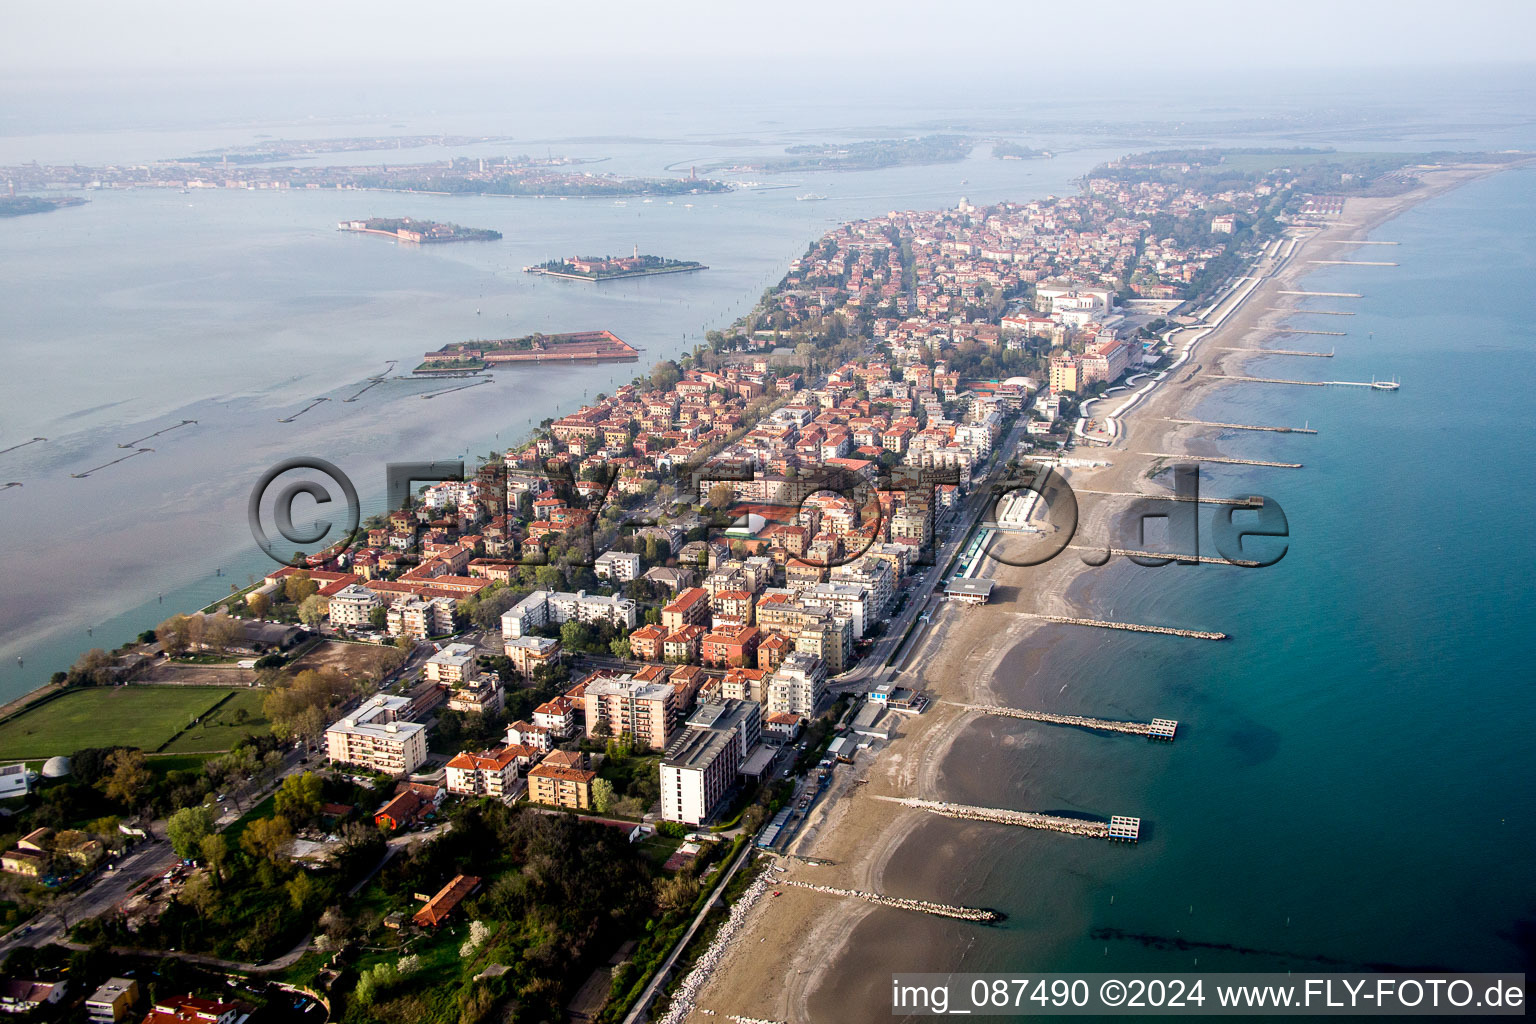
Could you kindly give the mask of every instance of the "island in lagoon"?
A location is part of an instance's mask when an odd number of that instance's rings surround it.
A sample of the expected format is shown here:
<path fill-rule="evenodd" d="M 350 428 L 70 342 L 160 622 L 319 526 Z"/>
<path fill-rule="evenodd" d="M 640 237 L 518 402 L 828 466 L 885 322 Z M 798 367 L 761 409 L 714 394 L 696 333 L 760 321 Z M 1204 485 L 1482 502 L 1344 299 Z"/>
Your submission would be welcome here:
<path fill-rule="evenodd" d="M 551 260 L 541 264 L 523 268 L 526 273 L 593 282 L 616 279 L 695 271 L 709 268 L 699 262 L 673 259 L 651 255 L 641 255 L 637 251 L 630 257 L 573 257 Z"/>
<path fill-rule="evenodd" d="M 486 369 L 491 363 L 540 362 L 552 360 L 593 362 L 604 361 L 631 361 L 639 358 L 639 350 L 620 339 L 609 330 L 548 335 L 538 333 L 513 339 L 485 340 L 453 343 L 426 354 L 416 373 L 433 374 L 457 371 Z"/>
<path fill-rule="evenodd" d="M 71 196 L 52 198 L 22 195 L 0 197 L 0 217 L 12 217 L 38 213 L 43 213 L 66 207 L 83 205 L 88 201 L 82 198 Z"/>
<path fill-rule="evenodd" d="M 463 241 L 493 241 L 502 239 L 501 232 L 489 229 L 466 228 L 456 224 L 417 220 L 408 218 L 371 218 L 364 220 L 352 220 L 339 222 L 338 227 L 340 231 L 378 234 L 413 243 L 424 244 Z"/>

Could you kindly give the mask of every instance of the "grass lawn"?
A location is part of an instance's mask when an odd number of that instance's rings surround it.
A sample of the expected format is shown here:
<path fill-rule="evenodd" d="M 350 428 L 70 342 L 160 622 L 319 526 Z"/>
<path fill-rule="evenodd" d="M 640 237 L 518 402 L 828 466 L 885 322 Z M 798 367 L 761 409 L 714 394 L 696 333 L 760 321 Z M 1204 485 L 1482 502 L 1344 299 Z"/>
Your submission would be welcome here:
<path fill-rule="evenodd" d="M 166 748 L 165 753 L 221 752 L 228 750 L 247 734 L 264 735 L 270 731 L 270 724 L 263 714 L 262 703 L 267 691 L 259 688 L 236 690 L 232 697 L 178 737 Z"/>
<path fill-rule="evenodd" d="M 226 687 L 170 687 L 128 686 L 73 690 L 0 725 L 0 760 L 42 759 L 88 747 L 123 745 L 153 751 L 229 694 L 239 692 Z"/>

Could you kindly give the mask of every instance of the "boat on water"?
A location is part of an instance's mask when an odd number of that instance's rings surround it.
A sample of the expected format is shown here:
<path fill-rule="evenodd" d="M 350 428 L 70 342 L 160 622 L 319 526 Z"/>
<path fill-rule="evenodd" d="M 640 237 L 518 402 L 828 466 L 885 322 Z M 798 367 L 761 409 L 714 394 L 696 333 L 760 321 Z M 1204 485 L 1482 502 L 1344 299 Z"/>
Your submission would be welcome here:
<path fill-rule="evenodd" d="M 799 201 L 822 201 L 828 199 L 825 195 L 814 193 L 809 193 L 795 197 Z"/>

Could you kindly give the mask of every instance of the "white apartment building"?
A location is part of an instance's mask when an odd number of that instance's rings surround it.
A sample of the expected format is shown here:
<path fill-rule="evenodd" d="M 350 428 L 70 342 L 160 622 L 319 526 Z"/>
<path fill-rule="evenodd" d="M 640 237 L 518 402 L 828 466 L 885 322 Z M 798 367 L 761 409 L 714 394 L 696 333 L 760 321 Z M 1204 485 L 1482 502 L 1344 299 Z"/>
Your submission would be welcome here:
<path fill-rule="evenodd" d="M 806 718 L 812 717 L 826 691 L 826 668 L 820 658 L 798 650 L 788 654 L 768 682 L 768 714 L 787 713 Z"/>
<path fill-rule="evenodd" d="M 863 637 L 867 622 L 871 620 L 869 592 L 863 583 L 828 582 L 813 584 L 800 591 L 798 598 L 804 607 L 825 609 L 839 615 L 847 616 L 852 620 L 853 638 L 857 641 Z"/>
<path fill-rule="evenodd" d="M 750 701 L 726 700 L 701 705 L 667 749 L 660 766 L 662 816 L 665 820 L 697 825 L 709 820 L 734 784 L 741 764 L 760 741 L 762 726 L 760 706 Z"/>
<path fill-rule="evenodd" d="M 641 565 L 640 555 L 626 552 L 608 551 L 598 557 L 594 563 L 594 574 L 601 579 L 606 579 L 616 583 L 627 583 L 639 577 Z"/>
<path fill-rule="evenodd" d="M 371 625 L 373 611 L 382 606 L 383 602 L 378 594 L 358 584 L 350 584 L 330 597 L 327 609 L 329 620 L 333 627 L 354 627 Z"/>
<path fill-rule="evenodd" d="M 352 714 L 331 725 L 325 732 L 327 756 L 333 762 L 360 766 L 391 774 L 401 774 L 413 771 L 426 760 L 426 730 L 423 725 L 400 718 L 412 703 L 410 698 L 380 694 L 367 701 Z"/>
<path fill-rule="evenodd" d="M 561 624 L 572 619 L 586 623 L 609 622 L 619 629 L 633 629 L 637 623 L 636 605 L 633 600 L 616 596 L 590 595 L 583 590 L 575 593 L 539 590 L 534 592 L 502 615 L 502 630 L 504 639 L 517 639 L 533 629 L 552 624 Z"/>

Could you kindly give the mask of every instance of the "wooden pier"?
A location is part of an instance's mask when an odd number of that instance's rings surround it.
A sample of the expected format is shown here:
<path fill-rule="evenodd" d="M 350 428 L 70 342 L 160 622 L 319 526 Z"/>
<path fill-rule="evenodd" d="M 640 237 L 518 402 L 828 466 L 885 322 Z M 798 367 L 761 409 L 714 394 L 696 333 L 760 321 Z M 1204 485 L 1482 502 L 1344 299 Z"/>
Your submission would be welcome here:
<path fill-rule="evenodd" d="M 1364 298 L 1363 294 L 1359 293 L 1333 292 L 1298 290 L 1278 290 L 1278 294 L 1324 297 L 1333 297 Z"/>
<path fill-rule="evenodd" d="M 1303 468 L 1303 464 L 1299 463 L 1247 459 L 1219 456 L 1197 455 L 1186 453 L 1146 453 L 1149 457 L 1160 458 L 1185 459 L 1201 462 L 1295 469 Z"/>
<path fill-rule="evenodd" d="M 1178 424 L 1215 427 L 1220 428 L 1287 433 L 1318 434 L 1317 430 L 1309 428 L 1298 428 L 1282 426 L 1256 425 L 1171 418 L 1167 421 Z"/>
<path fill-rule="evenodd" d="M 1234 352 L 1244 352 L 1256 355 L 1272 355 L 1306 357 L 1334 358 L 1335 353 L 1331 351 L 1327 353 L 1298 350 L 1270 349 L 1250 348 L 1229 346 L 1227 347 L 1217 347 L 1215 351 Z M 1284 332 L 1288 333 L 1301 333 L 1299 332 Z"/>
<path fill-rule="evenodd" d="M 1176 636 L 1188 638 L 1217 641 L 1229 639 L 1228 635 L 1222 632 L 1205 631 L 1105 620 L 1100 620 L 1034 613 L 1020 612 L 1015 614 L 1025 615 L 1054 623 Z"/>
<path fill-rule="evenodd" d="M 874 797 L 878 799 L 960 820 L 983 821 L 1103 839 L 1115 839 L 1134 842 L 1139 839 L 1140 819 L 1115 815 L 1109 821 L 1073 818 L 1000 808 L 990 808 L 903 797 Z M 1121 825 L 1118 833 L 1111 833 L 1114 823 Z"/>
<path fill-rule="evenodd" d="M 1176 720 L 1154 719 L 1149 723 L 1129 721 L 1105 720 L 1084 716 L 1068 715 L 982 704 L 969 704 L 945 701 L 949 705 L 996 716 L 1126 734 L 1145 736 L 1150 739 L 1172 741 L 1178 725 Z"/>

